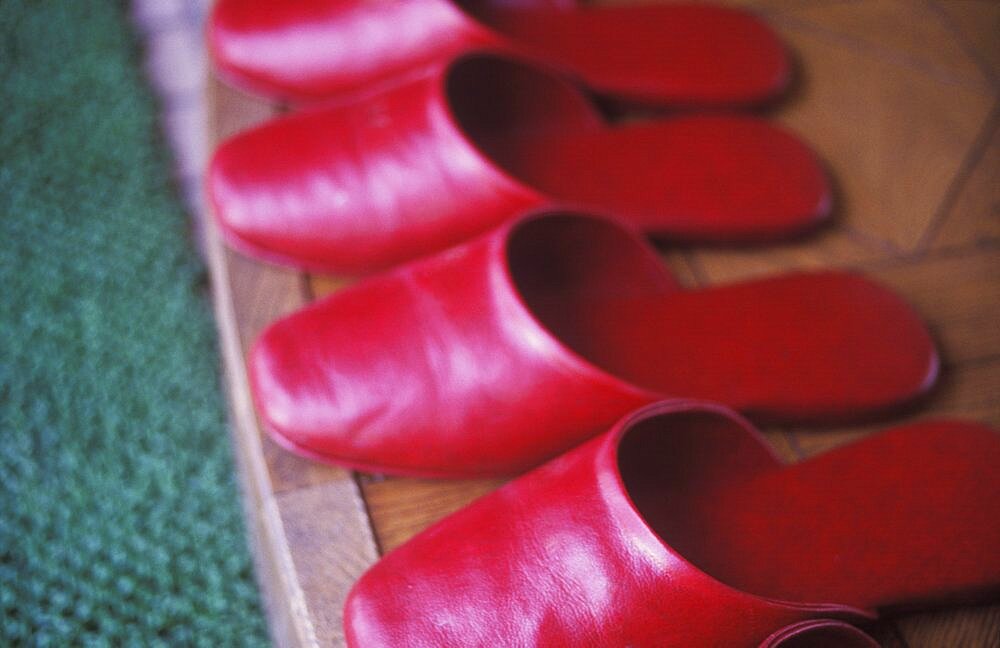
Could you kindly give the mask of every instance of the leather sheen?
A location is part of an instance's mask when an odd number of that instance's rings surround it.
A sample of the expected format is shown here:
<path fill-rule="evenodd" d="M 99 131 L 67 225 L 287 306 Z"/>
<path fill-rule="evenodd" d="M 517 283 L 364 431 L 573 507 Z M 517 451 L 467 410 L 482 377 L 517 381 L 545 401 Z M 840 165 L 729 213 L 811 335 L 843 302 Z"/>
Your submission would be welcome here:
<path fill-rule="evenodd" d="M 449 475 L 510 474 L 562 451 L 594 433 L 626 411 L 655 399 L 655 394 L 621 381 L 581 361 L 539 326 L 513 289 L 505 260 L 508 227 L 500 233 L 359 284 L 271 326 L 255 344 L 251 354 L 250 379 L 258 408 L 273 436 L 287 446 L 363 468 L 439 476 Z M 677 286 L 648 250 L 638 245 L 644 290 L 666 294 Z"/>
<path fill-rule="evenodd" d="M 695 116 L 614 127 L 605 124 L 583 94 L 560 76 L 518 60 L 478 52 L 437 67 L 424 76 L 362 100 L 334 105 L 278 119 L 225 141 L 214 155 L 207 177 L 207 192 L 221 230 L 235 248 L 272 261 L 341 274 L 364 274 L 447 248 L 528 210 L 567 205 L 617 215 L 657 237 L 714 242 L 754 242 L 784 238 L 815 228 L 830 215 L 833 191 L 817 156 L 793 135 L 758 118 L 726 116 Z"/>
<path fill-rule="evenodd" d="M 479 152 L 456 123 L 447 99 L 443 73 L 436 73 L 364 101 L 288 116 L 232 138 L 217 149 L 207 175 L 208 191 L 220 229 L 232 245 L 255 256 L 282 263 L 345 274 L 367 273 L 445 248 L 479 234 L 511 216 L 544 202 L 540 194 L 506 175 Z M 590 129 L 597 126 L 601 118 L 578 92 L 562 81 L 546 85 L 557 98 L 535 118 L 538 127 Z"/>
<path fill-rule="evenodd" d="M 598 437 L 449 516 L 385 556 L 358 581 L 346 601 L 344 623 L 348 644 L 357 648 L 460 646 L 642 648 L 875 646 L 873 640 L 848 625 L 867 622 L 879 611 L 918 601 L 923 605 L 987 599 L 1000 588 L 1000 531 L 994 523 L 1000 513 L 1000 492 L 993 474 L 1000 457 L 1000 434 L 986 426 L 958 421 L 923 422 L 889 430 L 792 466 L 783 466 L 751 425 L 722 405 L 668 400 L 634 412 Z M 714 506 L 734 498 L 757 525 L 748 529 L 711 513 Z M 833 569 L 819 575 L 795 553 L 802 545 Z M 799 597 L 774 597 L 762 593 L 776 584 Z M 786 510 L 774 504 L 785 499 L 809 502 Z M 730 547 L 715 536 L 730 540 L 753 536 Z M 785 519 L 787 523 L 769 529 L 768 522 Z"/>
<path fill-rule="evenodd" d="M 633 417 L 610 432 L 558 458 L 440 522 L 384 557 L 358 581 L 346 602 L 344 624 L 349 646 L 358 648 L 454 646 L 652 648 L 719 646 L 734 648 L 758 646 L 778 628 L 816 617 L 864 620 L 872 613 L 838 605 L 807 605 L 767 600 L 727 587 L 691 565 L 652 530 L 636 510 L 624 488 L 617 464 L 617 441 L 637 417 Z M 741 471 L 761 471 L 778 464 L 759 438 L 748 441 L 735 432 L 706 442 L 737 444 L 743 454 Z M 679 404 L 646 411 L 666 415 Z"/>
<path fill-rule="evenodd" d="M 599 91 L 644 103 L 721 105 L 755 103 L 772 98 L 786 87 L 791 77 L 790 58 L 775 32 L 747 11 L 700 4 L 647 5 L 585 8 L 567 11 L 559 8 L 570 3 L 543 0 L 459 2 L 448 0 L 292 0 L 264 3 L 251 0 L 219 0 L 209 21 L 208 43 L 217 71 L 232 83 L 252 91 L 292 101 L 308 102 L 387 85 L 420 69 L 472 49 L 487 47 L 533 58 L 578 77 Z"/>
<path fill-rule="evenodd" d="M 788 422 L 828 421 L 880 412 L 925 393 L 936 377 L 937 355 L 925 327 L 909 307 L 889 291 L 855 275 L 835 272 L 792 275 L 699 291 L 681 291 L 649 246 L 615 221 L 576 214 L 554 213 L 523 218 L 462 246 L 353 285 L 270 326 L 253 345 L 249 369 L 253 395 L 266 427 L 279 442 L 302 454 L 366 470 L 434 476 L 504 475 L 522 471 L 587 439 L 631 409 L 672 395 L 728 402 L 760 419 Z"/>

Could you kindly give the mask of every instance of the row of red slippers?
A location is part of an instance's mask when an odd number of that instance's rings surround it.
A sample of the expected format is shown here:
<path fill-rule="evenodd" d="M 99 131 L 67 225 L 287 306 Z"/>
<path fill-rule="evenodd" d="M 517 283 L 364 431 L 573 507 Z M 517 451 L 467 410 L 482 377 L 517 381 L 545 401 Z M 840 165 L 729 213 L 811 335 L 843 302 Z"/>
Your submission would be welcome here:
<path fill-rule="evenodd" d="M 323 271 L 377 274 L 270 326 L 253 347 L 249 368 L 254 398 L 266 428 L 280 444 L 302 455 L 362 470 L 434 477 L 509 475 L 539 467 L 441 522 L 383 558 L 353 588 L 345 610 L 345 633 L 351 646 L 876 646 L 859 628 L 886 609 L 986 598 L 1000 590 L 1000 437 L 984 425 L 946 420 L 896 428 L 794 466 L 782 466 L 751 424 L 719 401 L 759 421 L 822 424 L 889 412 L 924 395 L 936 381 L 939 359 L 925 324 L 898 296 L 861 276 L 839 272 L 803 273 L 696 291 L 682 290 L 639 233 L 676 240 L 744 243 L 800 234 L 830 215 L 831 186 L 817 157 L 794 137 L 755 117 L 699 114 L 612 127 L 595 107 L 592 98 L 659 106 L 747 106 L 775 97 L 789 81 L 789 56 L 773 31 L 744 12 L 698 4 L 578 9 L 568 0 L 298 0 L 280 3 L 221 0 L 208 33 L 217 68 L 231 82 L 272 97 L 320 104 L 232 138 L 217 150 L 207 187 L 221 229 L 233 246 L 265 259 Z"/>

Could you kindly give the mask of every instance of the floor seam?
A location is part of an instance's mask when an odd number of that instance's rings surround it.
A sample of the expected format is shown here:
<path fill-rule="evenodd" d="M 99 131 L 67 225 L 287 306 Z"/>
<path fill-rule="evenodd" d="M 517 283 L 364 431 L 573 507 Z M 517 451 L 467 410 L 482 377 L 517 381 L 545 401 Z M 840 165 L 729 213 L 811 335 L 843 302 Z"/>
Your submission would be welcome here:
<path fill-rule="evenodd" d="M 829 41 L 848 48 L 856 54 L 871 55 L 884 62 L 905 67 L 922 73 L 942 83 L 961 86 L 991 95 L 996 89 L 990 79 L 975 80 L 942 67 L 933 65 L 898 50 L 875 44 L 858 37 L 818 24 L 806 19 L 781 13 L 769 14 L 769 19 L 776 24 L 783 24 L 788 27 L 801 29 L 824 38 Z M 976 64 L 977 71 L 980 65 Z"/>
<path fill-rule="evenodd" d="M 966 153 L 959 168 L 949 183 L 946 191 L 941 201 L 915 247 L 915 251 L 918 256 L 922 256 L 929 251 L 931 245 L 956 204 L 964 188 L 976 167 L 986 154 L 989 149 L 994 133 L 1000 125 L 1000 98 L 996 98 L 993 107 L 984 121 L 972 144 Z"/>
<path fill-rule="evenodd" d="M 939 17 L 943 26 L 950 31 L 967 55 L 974 61 L 986 78 L 992 81 L 994 85 L 1000 88 L 1000 73 L 982 56 L 978 50 L 969 40 L 967 36 L 950 15 L 937 3 L 932 0 L 924 0 L 924 4 Z"/>

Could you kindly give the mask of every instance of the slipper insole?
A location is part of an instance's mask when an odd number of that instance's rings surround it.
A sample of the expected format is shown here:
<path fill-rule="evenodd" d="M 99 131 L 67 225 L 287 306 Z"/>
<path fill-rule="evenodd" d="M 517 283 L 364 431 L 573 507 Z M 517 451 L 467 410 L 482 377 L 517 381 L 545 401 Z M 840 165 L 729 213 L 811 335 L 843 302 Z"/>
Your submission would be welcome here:
<path fill-rule="evenodd" d="M 649 232 L 686 240 L 747 241 L 791 235 L 812 227 L 830 213 L 832 192 L 821 164 L 809 148 L 789 134 L 761 120 L 730 117 L 689 117 L 611 128 L 564 129 L 560 131 L 508 133 L 492 137 L 465 129 L 481 150 L 510 174 L 560 203 L 620 216 Z"/>
<path fill-rule="evenodd" d="M 895 406 L 927 391 L 935 379 L 938 363 L 934 345 L 919 317 L 895 294 L 856 275 L 838 272 L 796 274 L 703 290 L 652 293 L 634 281 L 618 280 L 606 269 L 599 285 L 588 273 L 555 268 L 565 261 L 556 254 L 543 261 L 547 267 L 517 274 L 520 292 L 533 313 L 557 338 L 586 359 L 614 375 L 666 396 L 694 398 L 723 402 L 758 419 L 777 421 L 829 420 L 855 417 Z"/>
<path fill-rule="evenodd" d="M 586 8 L 576 10 L 467 8 L 480 20 L 528 52 L 577 74 L 594 88 L 637 101 L 694 103 L 755 102 L 772 96 L 786 85 L 790 76 L 790 63 L 786 50 L 773 31 L 760 20 L 743 11 L 703 5 L 679 4 Z"/>
<path fill-rule="evenodd" d="M 974 601 L 1000 591 L 1000 435 L 984 425 L 954 421 L 916 423 L 887 431 L 794 465 L 766 469 L 749 478 L 677 481 L 663 489 L 663 458 L 669 456 L 672 431 L 664 429 L 652 441 L 662 447 L 642 446 L 642 456 L 658 456 L 661 464 L 655 471 L 644 470 L 637 464 L 647 460 L 622 454 L 622 475 L 634 475 L 629 492 L 654 529 L 689 561 L 724 583 L 758 595 L 791 601 L 836 603 L 872 609 L 920 607 L 935 603 Z"/>

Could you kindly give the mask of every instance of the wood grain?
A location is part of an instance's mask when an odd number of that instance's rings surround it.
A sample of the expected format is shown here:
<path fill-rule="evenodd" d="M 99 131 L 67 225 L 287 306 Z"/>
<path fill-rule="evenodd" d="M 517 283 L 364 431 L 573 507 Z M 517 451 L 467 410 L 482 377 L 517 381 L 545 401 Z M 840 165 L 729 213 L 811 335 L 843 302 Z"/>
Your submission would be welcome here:
<path fill-rule="evenodd" d="M 226 370 L 232 414 L 232 430 L 258 574 L 274 640 L 278 646 L 343 645 L 340 611 L 350 586 L 378 556 L 362 496 L 352 474 L 344 469 L 319 466 L 287 455 L 265 439 L 253 410 L 245 372 L 245 356 L 254 339 L 269 322 L 304 305 L 309 295 L 306 277 L 298 273 L 257 263 L 224 249 L 215 228 L 208 226 L 208 250 L 215 306 Z M 210 96 L 216 121 L 211 130 L 220 137 L 254 124 L 276 113 L 274 108 L 250 99 L 217 83 L 211 85 Z"/>
<path fill-rule="evenodd" d="M 965 153 L 974 145 L 993 107 L 993 89 L 944 79 L 911 65 L 909 61 L 864 50 L 835 30 L 817 27 L 782 15 L 778 27 L 801 58 L 802 77 L 798 94 L 778 110 L 775 117 L 811 142 L 830 166 L 839 185 L 840 221 L 850 230 L 904 252 L 913 250 L 936 214 L 938 206 L 962 170 Z M 863 2 L 859 11 L 871 6 Z"/>
<path fill-rule="evenodd" d="M 842 37 L 862 52 L 908 65 L 925 74 L 931 74 L 952 82 L 983 86 L 988 86 L 990 79 L 970 55 L 962 42 L 955 38 L 952 28 L 936 14 L 938 8 L 929 3 L 910 2 L 906 0 L 867 0 L 862 3 L 806 4 L 787 11 L 785 15 L 802 20 L 817 28 Z"/>
<path fill-rule="evenodd" d="M 399 478 L 389 478 L 363 481 L 363 490 L 382 553 L 390 551 L 435 522 L 503 484 L 506 480 L 496 479 L 441 481 Z"/>

